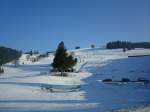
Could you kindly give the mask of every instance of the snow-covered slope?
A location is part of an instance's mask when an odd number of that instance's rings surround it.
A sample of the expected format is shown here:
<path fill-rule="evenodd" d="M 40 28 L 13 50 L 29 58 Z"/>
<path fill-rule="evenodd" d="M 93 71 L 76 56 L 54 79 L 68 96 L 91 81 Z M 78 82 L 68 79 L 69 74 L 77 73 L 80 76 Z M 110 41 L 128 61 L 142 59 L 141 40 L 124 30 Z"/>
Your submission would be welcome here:
<path fill-rule="evenodd" d="M 0 111 L 16 112 L 25 111 L 35 112 L 39 111 L 41 112 L 45 111 L 52 112 L 56 111 L 73 112 L 92 112 L 100 112 L 98 111 L 107 112 L 108 110 L 121 108 L 139 104 L 136 102 L 146 102 L 150 101 L 149 96 L 147 93 L 150 92 L 148 89 L 149 85 L 147 87 L 143 86 L 138 89 L 136 87 L 140 85 L 124 86 L 118 86 L 101 84 L 98 80 L 101 80 L 107 78 L 112 78 L 119 79 L 123 77 L 131 78 L 132 79 L 137 78 L 141 75 L 149 79 L 148 75 L 150 72 L 148 68 L 148 64 L 149 58 L 139 58 L 128 59 L 128 56 L 143 55 L 150 55 L 150 49 L 139 49 L 123 52 L 122 53 L 122 49 L 115 50 L 95 49 L 85 49 L 73 50 L 69 52 L 73 52 L 78 61 L 77 65 L 75 66 L 76 70 L 81 72 L 74 73 L 70 73 L 67 77 L 54 76 L 53 73 L 48 73 L 51 68 L 50 64 L 52 63 L 54 57 L 51 53 L 49 57 L 41 58 L 38 62 L 33 62 L 29 59 L 27 60 L 27 54 L 23 54 L 19 61 L 19 66 L 16 68 L 10 63 L 4 66 L 5 73 L 0 75 Z M 50 91 L 42 87 L 47 86 L 47 85 L 56 88 L 61 88 L 65 90 L 63 91 Z M 125 97 L 128 93 L 131 100 L 125 100 L 121 97 Z M 79 87 L 77 89 L 73 89 L 73 91 L 64 91 L 69 88 Z M 124 89 L 131 90 L 126 92 L 125 93 Z M 132 99 L 134 97 L 139 97 L 135 100 Z M 32 58 L 37 58 L 34 54 Z M 143 93 L 140 98 L 138 95 Z M 118 91 L 118 94 L 114 94 Z"/>

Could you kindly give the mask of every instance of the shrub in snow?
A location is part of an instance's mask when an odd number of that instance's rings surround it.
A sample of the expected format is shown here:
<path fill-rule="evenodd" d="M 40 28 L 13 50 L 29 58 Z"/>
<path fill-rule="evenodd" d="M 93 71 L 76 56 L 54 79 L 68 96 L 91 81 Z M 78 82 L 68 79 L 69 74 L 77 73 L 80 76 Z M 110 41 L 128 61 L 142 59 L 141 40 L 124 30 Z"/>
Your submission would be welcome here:
<path fill-rule="evenodd" d="M 129 82 L 131 80 L 127 78 L 122 78 L 122 82 Z"/>
<path fill-rule="evenodd" d="M 146 83 L 145 84 L 150 82 L 150 81 L 144 78 L 138 78 L 137 81 L 142 82 Z"/>
<path fill-rule="evenodd" d="M 104 79 L 103 82 L 111 82 L 113 80 L 111 79 Z"/>

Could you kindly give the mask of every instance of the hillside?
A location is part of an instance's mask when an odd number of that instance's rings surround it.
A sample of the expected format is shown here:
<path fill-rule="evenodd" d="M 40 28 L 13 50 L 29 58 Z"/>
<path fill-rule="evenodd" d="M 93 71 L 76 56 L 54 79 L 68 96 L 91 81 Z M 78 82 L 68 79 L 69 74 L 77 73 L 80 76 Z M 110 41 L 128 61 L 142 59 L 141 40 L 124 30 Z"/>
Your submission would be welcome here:
<path fill-rule="evenodd" d="M 109 78 L 120 79 L 124 77 L 134 79 L 140 77 L 140 76 L 145 77 L 150 80 L 149 73 L 150 73 L 149 68 L 148 61 L 150 60 L 149 56 L 144 55 L 150 55 L 150 49 L 138 49 L 122 52 L 122 49 L 111 50 L 101 49 L 96 48 L 94 49 L 87 48 L 87 49 L 72 50 L 69 52 L 73 52 L 75 57 L 79 60 L 75 67 L 76 71 L 75 73 L 69 73 L 68 77 L 63 77 L 55 76 L 54 73 L 50 73 L 51 65 L 54 57 L 52 53 L 47 57 L 42 58 L 34 63 L 29 59 L 36 58 L 37 55 L 34 55 L 27 60 L 27 54 L 23 54 L 19 61 L 19 65 L 16 69 L 13 64 L 9 63 L 4 66 L 5 73 L 0 75 L 0 86 L 1 90 L 0 95 L 0 111 L 15 112 L 24 112 L 30 110 L 30 112 L 41 112 L 45 111 L 50 112 L 58 111 L 71 112 L 84 112 L 82 111 L 90 112 L 92 111 L 97 112 L 101 111 L 106 112 L 110 111 L 114 109 L 126 108 L 131 106 L 135 106 L 143 104 L 149 104 L 150 98 L 148 94 L 150 92 L 149 85 L 144 86 L 138 85 L 123 86 L 102 84 L 99 80 L 104 80 L 102 79 Z M 129 58 L 129 56 L 140 56 L 142 55 L 146 56 L 137 58 L 138 57 Z M 47 87 L 53 88 L 52 90 L 47 89 Z"/>

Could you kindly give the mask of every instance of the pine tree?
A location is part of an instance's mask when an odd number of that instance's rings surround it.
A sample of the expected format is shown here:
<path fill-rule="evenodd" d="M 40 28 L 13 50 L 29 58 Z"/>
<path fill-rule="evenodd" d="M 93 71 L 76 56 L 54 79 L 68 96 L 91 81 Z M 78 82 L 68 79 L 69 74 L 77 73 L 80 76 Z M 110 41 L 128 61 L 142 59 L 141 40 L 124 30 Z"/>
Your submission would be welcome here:
<path fill-rule="evenodd" d="M 77 60 L 73 58 L 73 56 L 68 54 L 66 49 L 64 45 L 64 44 L 63 40 L 62 42 L 59 43 L 61 44 L 59 44 L 57 49 L 56 52 L 52 65 L 54 69 L 61 72 L 61 76 L 63 76 L 63 73 L 64 71 L 69 69 L 70 68 L 71 68 L 76 64 Z"/>
<path fill-rule="evenodd" d="M 93 44 L 92 43 L 91 48 L 95 48 L 95 45 Z"/>

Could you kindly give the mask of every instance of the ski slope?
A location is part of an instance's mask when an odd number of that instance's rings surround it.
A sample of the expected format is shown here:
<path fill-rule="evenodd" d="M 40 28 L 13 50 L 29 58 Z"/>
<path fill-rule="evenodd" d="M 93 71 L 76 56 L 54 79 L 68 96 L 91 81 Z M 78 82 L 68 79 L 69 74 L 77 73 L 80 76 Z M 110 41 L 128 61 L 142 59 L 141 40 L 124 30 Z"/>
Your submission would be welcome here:
<path fill-rule="evenodd" d="M 150 61 L 150 57 L 132 58 L 128 58 L 128 56 L 145 55 L 150 55 L 150 49 L 137 49 L 125 52 L 126 53 L 122 52 L 122 49 L 113 50 L 97 49 L 90 49 L 89 48 L 85 49 L 73 50 L 69 52 L 74 52 L 74 56 L 79 60 L 75 68 L 77 72 L 75 73 L 71 73 L 66 77 L 55 76 L 54 73 L 49 73 L 54 56 L 51 54 L 47 57 L 40 60 L 36 62 L 27 61 L 25 53 L 19 60 L 19 65 L 16 69 L 13 64 L 10 63 L 5 65 L 5 73 L 0 75 L 0 112 L 28 112 L 26 111 L 34 112 L 52 112 L 56 111 L 67 112 L 92 112 L 107 112 L 116 109 L 124 108 L 132 106 L 138 106 L 142 104 L 150 104 L 150 96 L 146 93 L 150 93 L 150 86 L 133 85 L 125 86 L 127 85 L 120 86 L 103 84 L 98 81 L 107 78 L 120 79 L 124 77 L 135 79 L 142 76 L 150 79 L 149 74 L 150 74 L 149 65 L 148 61 Z M 44 88 L 44 86 L 51 86 L 57 90 L 55 91 L 50 91 Z M 76 87 L 80 87 L 76 89 Z M 126 98 L 126 100 L 123 99 Z"/>

